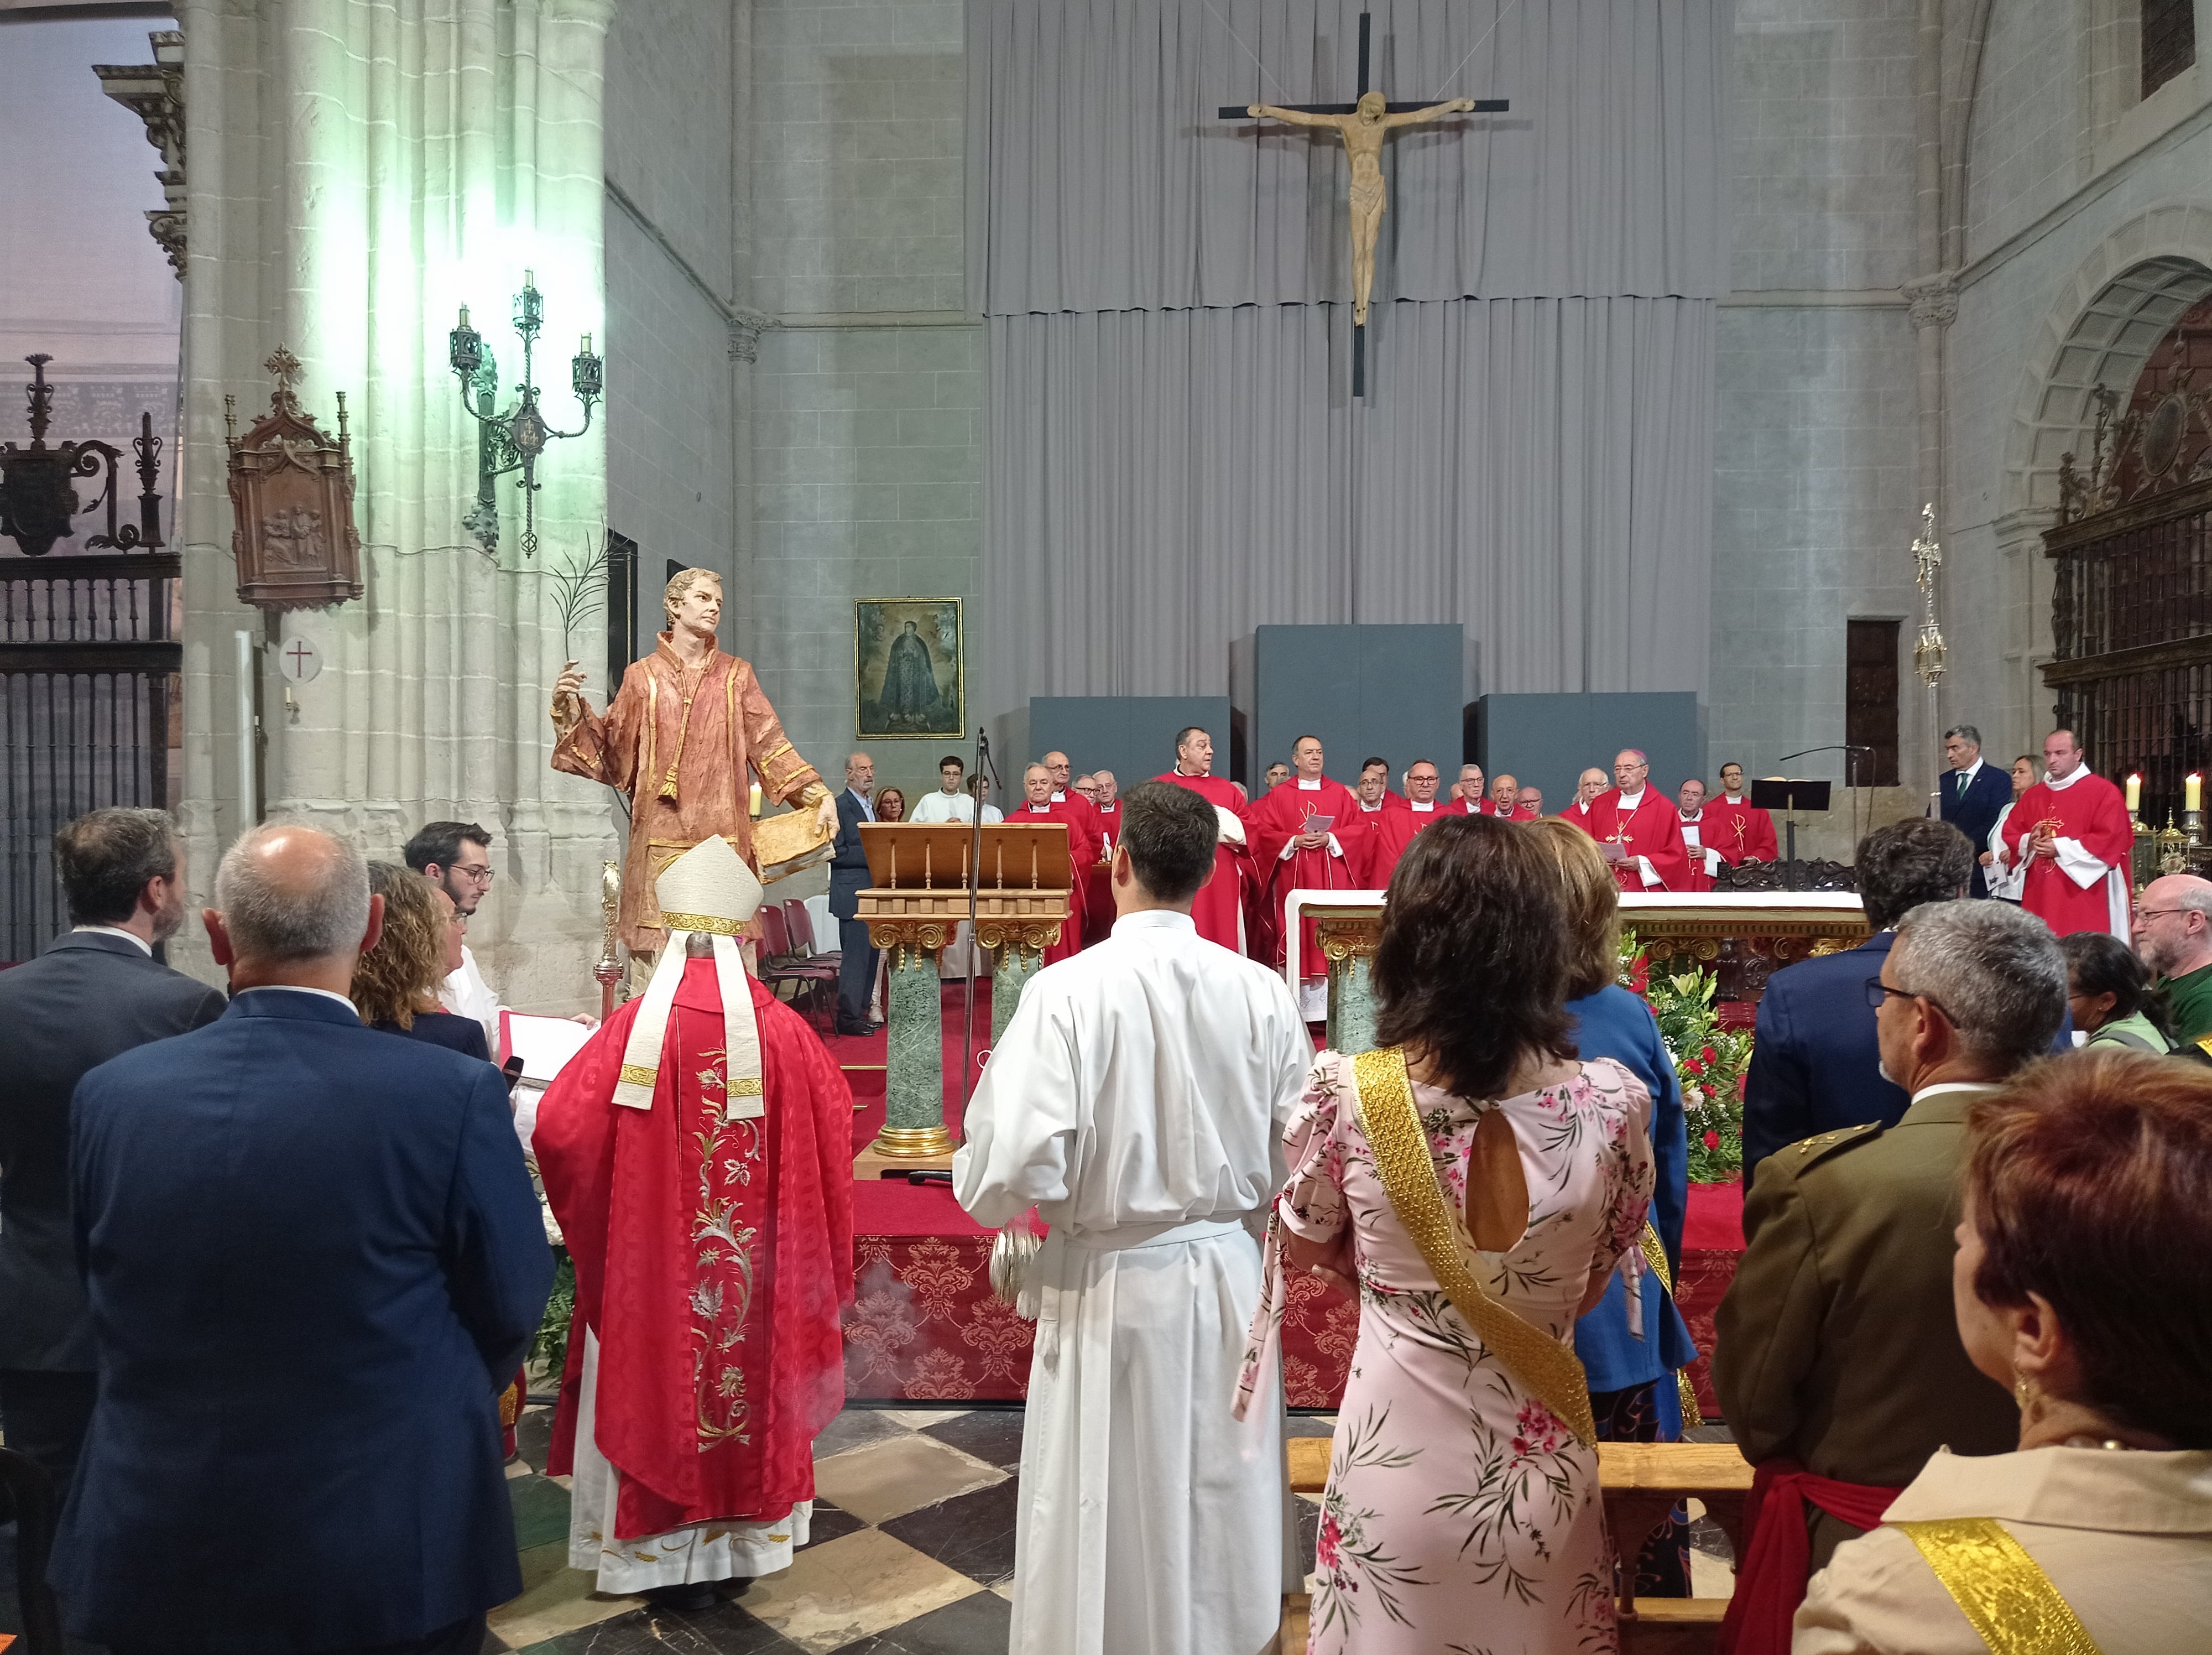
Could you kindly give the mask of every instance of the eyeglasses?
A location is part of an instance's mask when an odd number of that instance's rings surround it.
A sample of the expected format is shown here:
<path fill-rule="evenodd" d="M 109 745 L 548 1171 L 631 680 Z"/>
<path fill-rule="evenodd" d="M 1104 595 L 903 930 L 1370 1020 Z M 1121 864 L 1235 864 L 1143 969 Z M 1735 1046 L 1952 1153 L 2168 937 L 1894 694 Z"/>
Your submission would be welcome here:
<path fill-rule="evenodd" d="M 2152 918 L 2192 911 L 2183 910 L 2151 910 L 2136 907 L 2131 910 L 2133 918 L 2139 922 Z"/>
<path fill-rule="evenodd" d="M 1864 988 L 1866 1001 L 1870 1008 L 1879 1011 L 1887 998 L 1893 995 L 1900 998 L 1925 1000 L 1929 1004 L 1955 1025 L 1957 1020 L 1937 1001 L 1931 997 L 1909 990 L 1884 984 L 1879 977 L 1865 979 Z"/>
<path fill-rule="evenodd" d="M 465 878 L 477 885 L 488 886 L 492 883 L 495 876 L 494 869 L 489 866 L 454 865 L 450 871 Z"/>

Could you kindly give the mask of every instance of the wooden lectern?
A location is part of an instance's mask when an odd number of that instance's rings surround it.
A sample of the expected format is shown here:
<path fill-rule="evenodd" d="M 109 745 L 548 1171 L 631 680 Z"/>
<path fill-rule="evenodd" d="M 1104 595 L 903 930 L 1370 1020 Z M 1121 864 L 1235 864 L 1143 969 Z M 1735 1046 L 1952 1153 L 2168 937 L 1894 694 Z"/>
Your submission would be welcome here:
<path fill-rule="evenodd" d="M 856 1174 L 868 1176 L 872 1164 L 888 1162 L 904 1167 L 949 1165 L 953 1143 L 945 1126 L 941 997 L 935 958 L 969 915 L 970 862 L 975 859 L 978 831 L 971 824 L 862 823 L 858 828 L 869 863 L 871 885 L 857 895 L 856 917 L 868 927 L 871 943 L 890 955 L 887 1003 L 886 1122 L 882 1133 L 856 1162 Z M 1073 874 L 1066 825 L 1056 822 L 983 825 L 975 900 L 976 940 L 1001 954 L 993 992 L 994 1028 L 1002 1028 L 1019 989 L 1070 917 Z"/>

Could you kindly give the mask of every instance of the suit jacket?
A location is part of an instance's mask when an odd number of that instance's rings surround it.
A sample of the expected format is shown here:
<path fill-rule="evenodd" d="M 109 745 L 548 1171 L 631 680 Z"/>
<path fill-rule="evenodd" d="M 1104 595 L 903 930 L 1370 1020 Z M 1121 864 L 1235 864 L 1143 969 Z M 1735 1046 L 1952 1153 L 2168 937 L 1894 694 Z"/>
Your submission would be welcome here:
<path fill-rule="evenodd" d="M 1825 1133 L 1772 1157 L 1743 1211 L 1747 1250 L 1717 1315 L 1712 1375 L 1729 1427 L 1749 1461 L 1792 1457 L 1819 1476 L 1883 1488 L 1909 1484 L 1939 1445 L 1966 1456 L 2008 1452 L 2017 1445 L 2018 1409 L 2008 1390 L 1972 1367 L 1956 1333 L 1951 1284 L 1957 1181 L 1968 1106 L 1990 1086 L 1923 1094 L 1895 1126 L 1869 1125 Z M 1813 1522 L 1815 1570 L 1855 1529 L 1823 1512 Z"/>
<path fill-rule="evenodd" d="M 857 917 L 857 893 L 869 885 L 868 865 L 858 828 L 870 818 L 849 788 L 836 795 L 840 827 L 833 842 L 830 867 L 830 907 L 832 916 L 843 922 Z"/>
<path fill-rule="evenodd" d="M 491 1059 L 485 1026 L 473 1017 L 440 1011 L 416 1013 L 409 1028 L 403 1030 L 394 1022 L 380 1022 L 368 1025 L 379 1031 L 453 1050 L 462 1056 L 489 1062 Z"/>
<path fill-rule="evenodd" d="M 2013 800 L 2010 771 L 1984 761 L 1961 798 L 1958 792 L 1955 772 L 1946 771 L 1937 788 L 1942 819 L 1954 825 L 1969 838 L 1977 856 L 1971 887 L 1973 897 L 1988 897 L 1984 872 L 1978 861 L 1999 816 Z"/>
<path fill-rule="evenodd" d="M 0 1368 L 92 1372 L 97 1365 L 87 1305 L 76 1268 L 70 1217 L 69 1147 L 71 1095 L 85 1073 L 131 1048 L 186 1032 L 221 1017 L 225 1001 L 221 992 L 161 964 L 121 936 L 73 932 L 58 938 L 40 958 L 0 974 L 0 1027 L 8 1043 L 8 1058 L 0 1066 Z"/>
<path fill-rule="evenodd" d="M 50 1571 L 76 1635 L 111 1646 L 276 1653 L 413 1640 L 512 1597 L 521 1590 L 496 1403 L 540 1323 L 553 1264 L 498 1071 L 440 1047 L 364 1028 L 349 1007 L 320 995 L 270 988 L 241 993 L 215 1025 L 104 1063 L 78 1086 L 71 1136 L 76 1237 L 100 1357 L 97 1401 Z"/>
<path fill-rule="evenodd" d="M 1875 1011 L 1865 1001 L 1864 980 L 1879 976 L 1895 934 L 1883 930 L 1854 949 L 1806 959 L 1773 974 L 1759 1003 L 1752 1059 L 1747 1076 L 1742 1132 L 1744 1180 L 1747 1196 L 1759 1164 L 1788 1145 L 1816 1135 L 1872 1123 L 1894 1126 L 1910 1103 L 1902 1089 L 1881 1077 Z M 2070 1015 L 2063 1019 L 2052 1053 L 2072 1050 Z"/>

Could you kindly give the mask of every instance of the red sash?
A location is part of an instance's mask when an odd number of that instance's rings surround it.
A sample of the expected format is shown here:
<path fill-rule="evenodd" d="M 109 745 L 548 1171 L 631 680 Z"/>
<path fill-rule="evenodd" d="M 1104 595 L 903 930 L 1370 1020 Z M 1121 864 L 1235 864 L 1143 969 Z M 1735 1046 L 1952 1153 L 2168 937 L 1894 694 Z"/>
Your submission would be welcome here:
<path fill-rule="evenodd" d="M 1857 1484 L 1815 1476 L 1791 1459 L 1776 1458 L 1759 1463 L 1745 1510 L 1745 1555 L 1738 1561 L 1737 1577 L 1718 1640 L 1719 1655 L 1789 1655 L 1793 1615 L 1803 1599 L 1810 1573 L 1811 1545 L 1804 1508 L 1805 1500 L 1860 1530 L 1875 1528 L 1902 1489 Z"/>

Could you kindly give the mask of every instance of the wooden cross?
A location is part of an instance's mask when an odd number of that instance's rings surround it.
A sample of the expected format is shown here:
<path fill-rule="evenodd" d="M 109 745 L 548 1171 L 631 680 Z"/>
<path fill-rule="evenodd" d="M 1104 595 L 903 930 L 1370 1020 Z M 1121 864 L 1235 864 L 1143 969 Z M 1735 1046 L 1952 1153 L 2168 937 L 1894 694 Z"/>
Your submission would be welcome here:
<path fill-rule="evenodd" d="M 1219 107 L 1218 118 L 1230 120 L 1267 118 L 1333 129 L 1344 139 L 1352 167 L 1350 205 L 1354 305 L 1352 396 L 1364 395 L 1365 324 L 1371 286 L 1374 249 L 1388 198 L 1379 164 L 1382 139 L 1392 128 L 1457 113 L 1503 113 L 1510 108 L 1509 100 L 1457 100 L 1431 104 L 1387 100 L 1370 89 L 1371 15 L 1363 11 L 1359 19 L 1357 95 L 1352 103 Z"/>

